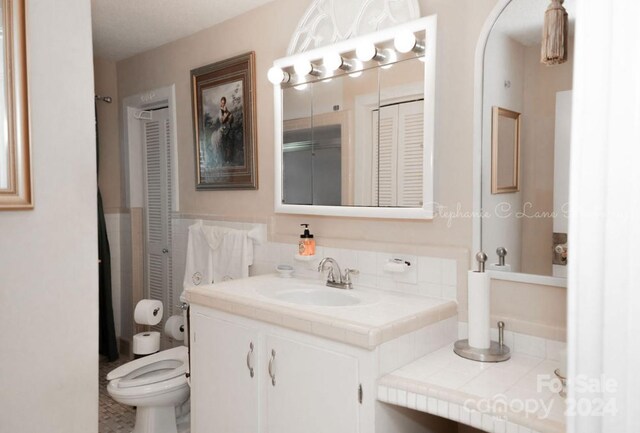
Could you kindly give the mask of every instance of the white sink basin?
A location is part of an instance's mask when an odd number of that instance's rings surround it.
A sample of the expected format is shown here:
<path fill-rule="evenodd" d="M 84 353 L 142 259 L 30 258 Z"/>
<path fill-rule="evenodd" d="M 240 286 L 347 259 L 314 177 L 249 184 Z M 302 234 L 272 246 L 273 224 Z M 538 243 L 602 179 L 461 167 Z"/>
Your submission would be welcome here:
<path fill-rule="evenodd" d="M 359 304 L 361 300 L 346 293 L 322 289 L 294 289 L 279 292 L 273 295 L 274 299 L 295 304 L 317 306 L 351 306 Z"/>

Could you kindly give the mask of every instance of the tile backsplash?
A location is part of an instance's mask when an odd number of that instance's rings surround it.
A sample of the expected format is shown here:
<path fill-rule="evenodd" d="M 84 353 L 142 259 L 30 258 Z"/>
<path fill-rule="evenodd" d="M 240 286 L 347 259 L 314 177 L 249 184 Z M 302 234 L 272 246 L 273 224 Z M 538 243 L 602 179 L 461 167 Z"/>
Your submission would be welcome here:
<path fill-rule="evenodd" d="M 287 264 L 294 267 L 297 275 L 322 278 L 317 271 L 318 262 L 324 257 L 333 257 L 342 269 L 348 268 L 359 270 L 359 275 L 353 277 L 354 284 L 373 288 L 453 300 L 457 300 L 457 260 L 435 257 L 419 256 L 408 254 L 337 248 L 316 246 L 316 259 L 306 262 L 295 260 L 298 244 L 273 242 L 265 242 L 254 246 L 254 257 L 253 264 L 250 268 L 250 275 L 260 275 L 275 272 L 275 267 L 280 264 Z M 198 220 L 191 218 L 174 218 L 172 222 L 173 238 L 173 285 L 175 293 L 179 295 L 182 290 L 187 244 L 188 227 Z M 206 224 L 213 224 L 226 227 L 249 230 L 261 224 L 211 220 L 202 218 Z M 388 260 L 399 259 L 411 263 L 403 273 L 393 273 L 383 270 Z"/>
<path fill-rule="evenodd" d="M 331 257 L 335 259 L 342 269 L 349 268 L 358 270 L 360 274 L 353 277 L 354 284 L 379 289 L 456 300 L 457 286 L 457 268 L 455 259 L 446 259 L 405 254 L 335 248 L 318 246 L 316 250 L 316 259 L 309 262 L 301 262 L 296 260 L 297 244 L 269 242 L 263 245 L 256 245 L 253 265 L 251 271 L 252 275 L 271 273 L 278 264 L 288 264 L 294 266 L 297 273 L 306 276 L 318 275 L 317 268 L 318 262 L 324 257 Z M 389 272 L 384 269 L 387 262 L 396 258 L 410 263 L 401 274 Z"/>

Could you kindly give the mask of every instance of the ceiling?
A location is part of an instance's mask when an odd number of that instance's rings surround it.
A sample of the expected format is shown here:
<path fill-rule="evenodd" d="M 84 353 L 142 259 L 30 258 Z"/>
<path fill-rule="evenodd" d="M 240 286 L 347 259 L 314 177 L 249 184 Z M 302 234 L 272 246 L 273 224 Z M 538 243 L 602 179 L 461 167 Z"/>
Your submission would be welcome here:
<path fill-rule="evenodd" d="M 513 0 L 504 10 L 496 22 L 494 30 L 505 34 L 525 46 L 533 46 L 541 43 L 542 35 L 542 29 L 544 21 L 544 14 L 551 0 Z M 565 0 L 563 5 L 567 11 L 569 19 L 570 34 L 575 26 L 576 8 L 576 4 L 577 0 Z"/>
<path fill-rule="evenodd" d="M 184 37 L 224 21 L 267 3 L 272 0 L 92 0 L 93 43 L 95 56 L 114 61 L 120 60 Z"/>

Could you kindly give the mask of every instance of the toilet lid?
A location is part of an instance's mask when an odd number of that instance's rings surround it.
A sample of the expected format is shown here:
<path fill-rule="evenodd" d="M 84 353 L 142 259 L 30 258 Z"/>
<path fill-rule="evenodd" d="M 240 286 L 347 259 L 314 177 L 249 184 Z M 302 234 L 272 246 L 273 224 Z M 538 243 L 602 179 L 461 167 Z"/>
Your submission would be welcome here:
<path fill-rule="evenodd" d="M 180 359 L 163 359 L 137 368 L 121 378 L 118 383 L 118 388 L 127 388 L 146 385 L 164 381 L 186 374 L 186 363 Z"/>

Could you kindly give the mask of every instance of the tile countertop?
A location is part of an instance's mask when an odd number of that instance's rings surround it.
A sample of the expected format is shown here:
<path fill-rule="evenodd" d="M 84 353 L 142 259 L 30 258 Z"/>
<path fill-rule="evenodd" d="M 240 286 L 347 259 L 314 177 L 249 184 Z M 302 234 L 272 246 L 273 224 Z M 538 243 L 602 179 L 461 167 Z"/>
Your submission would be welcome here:
<path fill-rule="evenodd" d="M 481 363 L 465 359 L 455 355 L 451 344 L 393 372 L 380 378 L 378 385 L 378 400 L 388 403 L 413 409 L 453 420 L 491 433 L 565 433 L 565 400 L 556 392 L 561 385 L 554 375 L 554 370 L 559 366 L 559 362 L 513 353 L 510 360 L 500 363 Z"/>
<path fill-rule="evenodd" d="M 301 278 L 282 278 L 276 275 L 264 275 L 209 285 L 193 287 L 186 290 L 186 299 L 191 303 L 266 322 L 371 350 L 385 342 L 421 328 L 457 315 L 457 303 L 447 300 L 366 288 L 355 285 L 353 290 L 343 290 L 327 287 L 322 280 Z M 324 291 L 357 298 L 359 303 L 351 306 L 325 306 L 303 305 L 277 300 L 276 295 L 295 290 L 312 291 Z"/>

